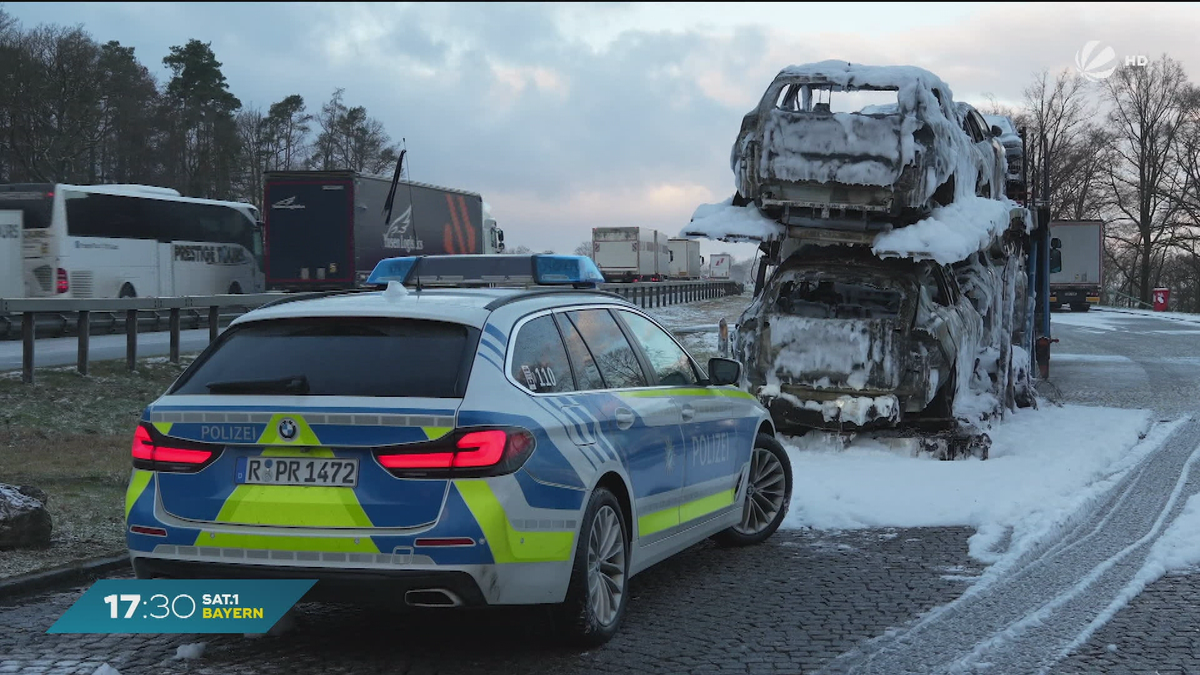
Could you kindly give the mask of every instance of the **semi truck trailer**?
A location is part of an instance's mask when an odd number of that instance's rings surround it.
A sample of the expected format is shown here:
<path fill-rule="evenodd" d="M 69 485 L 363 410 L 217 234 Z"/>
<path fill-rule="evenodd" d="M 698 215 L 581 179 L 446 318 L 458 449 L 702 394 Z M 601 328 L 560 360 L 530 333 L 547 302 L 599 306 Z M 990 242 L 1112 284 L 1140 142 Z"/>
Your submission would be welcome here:
<path fill-rule="evenodd" d="M 503 253 L 504 235 L 486 210 L 481 196 L 475 192 L 406 181 L 397 181 L 390 221 L 384 207 L 393 182 L 390 178 L 350 171 L 274 171 L 264 175 L 265 267 L 267 287 L 272 290 L 317 290 L 347 288 L 363 284 L 377 263 L 388 256 Z"/>
<path fill-rule="evenodd" d="M 1103 284 L 1103 260 L 1104 222 L 1099 220 L 1080 221 L 1053 221 L 1050 225 L 1050 294 L 1049 303 L 1052 310 L 1061 309 L 1063 305 L 1069 305 L 1072 311 L 1086 312 L 1091 306 L 1100 302 L 1100 290 Z"/>

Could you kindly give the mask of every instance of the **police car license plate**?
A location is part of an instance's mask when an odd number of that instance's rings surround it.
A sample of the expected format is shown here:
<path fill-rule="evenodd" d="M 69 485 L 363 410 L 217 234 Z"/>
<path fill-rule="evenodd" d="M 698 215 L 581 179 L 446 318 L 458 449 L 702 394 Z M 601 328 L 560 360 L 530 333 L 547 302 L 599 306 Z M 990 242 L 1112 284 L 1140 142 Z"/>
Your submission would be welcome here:
<path fill-rule="evenodd" d="M 246 484 L 319 486 L 334 487 L 356 487 L 359 473 L 359 460 L 351 458 L 324 458 L 250 457 L 241 459 L 237 464 L 237 473 L 236 482 Z"/>

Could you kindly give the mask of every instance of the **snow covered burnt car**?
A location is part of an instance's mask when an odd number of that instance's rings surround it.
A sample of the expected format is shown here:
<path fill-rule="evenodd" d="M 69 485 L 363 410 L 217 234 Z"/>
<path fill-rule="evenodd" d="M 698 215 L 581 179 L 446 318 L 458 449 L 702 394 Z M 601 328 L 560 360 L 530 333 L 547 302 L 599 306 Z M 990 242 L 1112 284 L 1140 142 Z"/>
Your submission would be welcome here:
<path fill-rule="evenodd" d="M 894 224 L 908 224 L 928 214 L 935 205 L 947 205 L 960 196 L 1002 197 L 1002 186 L 995 177 L 1002 176 L 1003 156 L 998 174 L 994 157 L 981 147 L 982 138 L 968 137 L 948 86 L 930 71 L 910 66 L 861 66 L 836 60 L 782 69 L 768 88 L 756 108 L 745 115 L 730 157 L 738 193 L 734 203 L 755 203 L 769 217 L 787 224 L 842 229 L 885 229 Z M 834 92 L 889 92 L 896 92 L 896 103 L 870 106 L 857 112 L 831 112 L 830 101 Z"/>
<path fill-rule="evenodd" d="M 792 255 L 774 272 L 758 296 L 741 317 L 736 334 L 736 355 L 744 362 L 746 384 L 768 408 L 779 430 L 786 433 L 808 429 L 857 430 L 891 427 L 911 418 L 952 422 L 957 381 L 968 381 L 974 367 L 981 320 L 969 300 L 962 294 L 950 269 L 931 261 L 877 258 L 863 247 L 809 245 Z"/>
<path fill-rule="evenodd" d="M 1012 119 L 1008 116 L 996 115 L 983 115 L 985 122 L 992 127 L 991 131 L 1004 148 L 1007 163 L 1006 180 L 1006 193 L 1009 198 L 1018 201 L 1024 201 L 1026 197 L 1026 187 L 1023 175 L 1024 149 L 1022 140 Z"/>

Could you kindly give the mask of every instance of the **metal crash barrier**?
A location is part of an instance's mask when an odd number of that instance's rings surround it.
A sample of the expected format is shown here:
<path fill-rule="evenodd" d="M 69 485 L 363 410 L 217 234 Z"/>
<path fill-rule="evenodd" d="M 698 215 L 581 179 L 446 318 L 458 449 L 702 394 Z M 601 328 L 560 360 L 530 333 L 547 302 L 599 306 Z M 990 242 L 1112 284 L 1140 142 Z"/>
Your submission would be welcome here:
<path fill-rule="evenodd" d="M 132 371 L 135 367 L 137 354 L 138 312 L 155 312 L 167 309 L 170 335 L 170 361 L 177 363 L 180 357 L 180 313 L 184 310 L 207 310 L 210 342 L 216 339 L 220 329 L 220 309 L 225 308 L 242 308 L 247 311 L 286 296 L 280 293 L 261 294 L 169 297 L 165 298 L 75 299 L 0 299 L 0 313 L 20 316 L 22 343 L 22 381 L 27 384 L 34 382 L 34 363 L 36 322 L 38 314 L 74 315 L 78 335 L 77 370 L 85 376 L 88 372 L 88 357 L 91 329 L 91 316 L 92 312 L 124 313 L 127 367 Z"/>
<path fill-rule="evenodd" d="M 283 292 L 261 294 L 103 299 L 0 299 L 0 319 L 11 325 L 19 322 L 22 343 L 22 382 L 33 383 L 35 344 L 39 317 L 56 317 L 59 335 L 65 335 L 68 327 L 73 327 L 78 336 L 77 369 L 80 374 L 88 375 L 88 354 L 94 314 L 109 315 L 112 326 L 122 314 L 126 337 L 126 359 L 128 370 L 134 370 L 137 356 L 137 337 L 141 318 L 152 314 L 151 331 L 160 330 L 159 319 L 162 312 L 167 312 L 167 329 L 170 333 L 169 360 L 176 364 L 180 359 L 181 314 L 188 311 L 198 325 L 206 313 L 210 343 L 219 335 L 222 318 L 230 319 L 272 301 L 289 296 Z M 618 295 L 646 309 L 740 294 L 745 290 L 743 284 L 727 281 L 667 281 L 660 282 L 621 283 L 603 284 L 601 289 Z"/>

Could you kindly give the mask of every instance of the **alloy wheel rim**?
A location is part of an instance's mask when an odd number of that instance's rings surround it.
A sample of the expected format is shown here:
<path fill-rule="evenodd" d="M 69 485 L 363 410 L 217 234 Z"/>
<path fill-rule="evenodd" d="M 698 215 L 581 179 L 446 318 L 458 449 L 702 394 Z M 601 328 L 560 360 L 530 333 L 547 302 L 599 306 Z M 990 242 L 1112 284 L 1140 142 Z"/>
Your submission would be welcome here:
<path fill-rule="evenodd" d="M 594 616 L 603 626 L 609 626 L 615 621 L 623 599 L 626 574 L 625 541 L 619 517 L 610 506 L 605 505 L 599 509 L 594 518 L 589 539 L 587 554 L 589 602 Z"/>
<path fill-rule="evenodd" d="M 785 498 L 786 478 L 782 464 L 773 452 L 760 448 L 754 448 L 747 487 L 747 495 L 743 505 L 742 521 L 733 529 L 744 535 L 755 535 L 763 531 L 773 523 L 783 508 Z"/>

